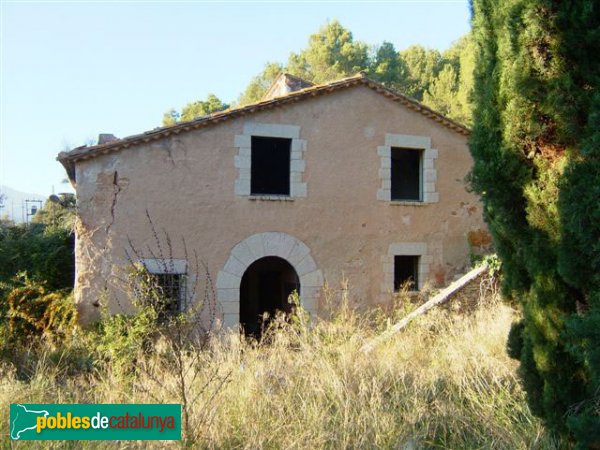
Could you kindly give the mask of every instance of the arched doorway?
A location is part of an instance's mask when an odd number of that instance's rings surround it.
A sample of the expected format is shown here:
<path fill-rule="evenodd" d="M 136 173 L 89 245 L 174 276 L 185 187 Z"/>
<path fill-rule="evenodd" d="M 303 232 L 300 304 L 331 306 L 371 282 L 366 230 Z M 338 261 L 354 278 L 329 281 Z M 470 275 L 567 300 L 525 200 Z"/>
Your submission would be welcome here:
<path fill-rule="evenodd" d="M 310 249 L 305 243 L 295 237 L 282 232 L 265 232 L 252 235 L 234 245 L 222 269 L 217 275 L 216 284 L 216 293 L 218 304 L 216 314 L 220 324 L 226 328 L 236 328 L 240 326 L 240 301 L 241 279 L 249 267 L 258 260 L 267 257 L 279 257 L 291 265 L 299 277 L 301 288 L 301 304 L 304 310 L 312 315 L 317 313 L 318 298 L 324 282 L 323 275 L 312 256 Z"/>
<path fill-rule="evenodd" d="M 268 321 L 275 316 L 278 311 L 288 313 L 292 311 L 293 305 L 289 301 L 289 296 L 295 291 L 300 292 L 300 280 L 293 266 L 283 258 L 272 256 L 267 256 L 257 260 L 249 266 L 242 277 L 240 285 L 240 323 L 246 336 L 260 338 L 262 330 L 268 325 Z M 268 316 L 265 323 L 264 315 Z"/>

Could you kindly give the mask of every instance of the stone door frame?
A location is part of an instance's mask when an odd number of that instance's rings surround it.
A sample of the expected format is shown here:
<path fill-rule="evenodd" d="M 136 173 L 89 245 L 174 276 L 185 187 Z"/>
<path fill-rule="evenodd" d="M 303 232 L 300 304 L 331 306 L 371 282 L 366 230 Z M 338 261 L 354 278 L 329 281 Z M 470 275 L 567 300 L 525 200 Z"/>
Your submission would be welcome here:
<path fill-rule="evenodd" d="M 308 246 L 300 240 L 283 232 L 265 232 L 252 235 L 237 244 L 232 248 L 229 257 L 222 270 L 218 273 L 216 285 L 216 295 L 219 308 L 219 315 L 224 327 L 239 327 L 240 295 L 240 286 L 242 277 L 251 264 L 262 258 L 272 256 L 281 258 L 288 262 L 295 270 L 300 281 L 300 301 L 304 309 L 312 315 L 317 313 L 318 296 L 323 286 L 323 276 L 316 264 Z"/>

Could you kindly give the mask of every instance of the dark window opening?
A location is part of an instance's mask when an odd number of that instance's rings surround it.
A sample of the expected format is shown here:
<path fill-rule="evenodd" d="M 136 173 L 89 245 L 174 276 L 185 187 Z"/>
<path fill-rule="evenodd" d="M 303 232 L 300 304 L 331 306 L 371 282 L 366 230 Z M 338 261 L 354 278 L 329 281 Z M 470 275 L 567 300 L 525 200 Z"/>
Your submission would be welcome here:
<path fill-rule="evenodd" d="M 263 195 L 264 194 L 290 196 L 290 157 L 291 139 L 280 138 L 260 137 L 252 136 L 251 141 L 251 194 Z"/>
<path fill-rule="evenodd" d="M 175 315 L 182 311 L 182 306 L 185 296 L 185 274 L 178 274 L 165 273 L 161 274 L 152 274 L 157 292 L 158 299 L 156 307 L 159 320 L 165 320 L 167 317 Z"/>
<path fill-rule="evenodd" d="M 408 282 L 408 290 L 413 291 L 418 290 L 418 266 L 419 256 L 412 256 L 398 255 L 394 257 L 394 291 L 400 291 Z"/>
<path fill-rule="evenodd" d="M 391 200 L 398 200 L 421 201 L 421 166 L 422 150 L 396 148 L 392 148 L 391 153 Z"/>

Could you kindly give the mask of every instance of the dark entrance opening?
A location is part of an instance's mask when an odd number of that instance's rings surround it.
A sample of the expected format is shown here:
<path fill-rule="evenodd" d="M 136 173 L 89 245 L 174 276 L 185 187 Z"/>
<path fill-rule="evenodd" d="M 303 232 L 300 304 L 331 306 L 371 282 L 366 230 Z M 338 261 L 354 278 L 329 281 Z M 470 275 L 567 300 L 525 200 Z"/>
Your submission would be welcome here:
<path fill-rule="evenodd" d="M 295 290 L 300 291 L 300 285 L 298 275 L 292 266 L 282 258 L 276 257 L 264 257 L 251 264 L 242 277 L 240 288 L 240 323 L 243 328 L 245 335 L 260 338 L 263 329 L 268 325 L 268 321 L 279 311 L 290 313 L 294 307 L 288 300 L 289 295 Z M 268 316 L 265 322 L 263 318 L 266 312 Z"/>
<path fill-rule="evenodd" d="M 252 136 L 251 141 L 251 194 L 256 195 L 275 195 L 290 196 L 290 161 L 291 139 L 263 137 Z"/>

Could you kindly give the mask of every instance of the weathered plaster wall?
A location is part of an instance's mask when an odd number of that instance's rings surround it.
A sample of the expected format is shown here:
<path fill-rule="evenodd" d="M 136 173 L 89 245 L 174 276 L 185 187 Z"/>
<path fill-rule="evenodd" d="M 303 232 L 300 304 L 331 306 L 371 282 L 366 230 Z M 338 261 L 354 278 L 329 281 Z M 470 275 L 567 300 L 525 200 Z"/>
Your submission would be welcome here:
<path fill-rule="evenodd" d="M 206 263 L 215 279 L 226 263 L 234 246 L 255 233 L 283 232 L 307 244 L 318 268 L 329 284 L 335 286 L 344 275 L 349 278 L 351 293 L 359 302 L 372 303 L 386 301 L 384 267 L 391 243 L 425 243 L 430 260 L 428 276 L 434 283 L 443 284 L 469 263 L 468 233 L 484 229 L 479 198 L 465 190 L 464 179 L 472 163 L 466 144 L 467 138 L 362 86 L 247 116 L 206 128 L 77 163 L 76 172 L 80 220 L 76 250 L 77 263 L 76 298 L 84 321 L 98 317 L 98 304 L 104 295 L 113 312 L 130 308 L 121 292 L 127 264 L 125 252 L 129 239 L 148 256 L 156 247 L 146 215 L 147 209 L 158 230 L 166 230 L 173 241 L 174 258 L 185 258 L 180 238 L 185 237 L 189 255 L 195 250 Z M 250 123 L 300 125 L 300 139 L 306 140 L 304 181 L 307 185 L 307 196 L 289 201 L 268 201 L 235 196 L 235 183 L 240 173 L 233 163 L 240 148 L 235 146 L 234 137 L 243 133 L 244 125 Z M 381 186 L 379 146 L 383 144 L 388 133 L 431 137 L 431 147 L 439 151 L 436 159 L 438 204 L 400 205 L 378 200 L 377 193 Z"/>

